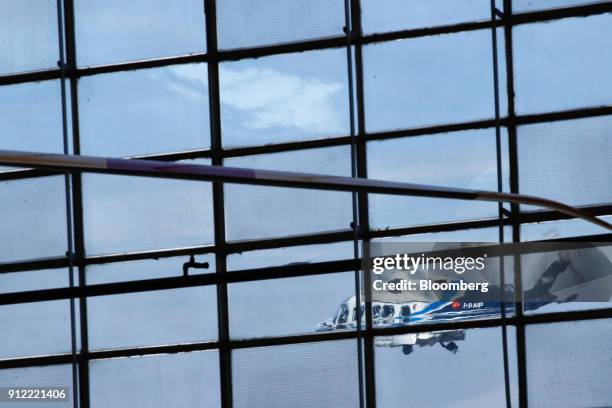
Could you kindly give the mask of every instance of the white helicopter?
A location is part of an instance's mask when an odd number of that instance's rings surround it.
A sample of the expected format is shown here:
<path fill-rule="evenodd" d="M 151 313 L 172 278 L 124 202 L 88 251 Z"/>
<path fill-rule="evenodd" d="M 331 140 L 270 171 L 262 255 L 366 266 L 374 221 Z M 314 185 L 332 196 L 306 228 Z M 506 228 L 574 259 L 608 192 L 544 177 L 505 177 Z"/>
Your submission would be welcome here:
<path fill-rule="evenodd" d="M 610 302 L 612 298 L 612 264 L 610 260 L 612 246 L 600 247 L 593 245 L 582 249 L 556 251 L 539 253 L 523 260 L 523 285 L 530 288 L 523 291 L 522 306 L 525 311 L 531 311 L 555 303 L 564 303 L 572 301 L 599 301 Z M 411 293 L 389 296 L 387 301 L 373 300 L 371 304 L 373 328 L 393 327 L 431 322 L 439 322 L 470 319 L 500 317 L 505 306 L 505 314 L 510 315 L 514 314 L 514 285 L 508 283 L 502 288 L 498 281 L 497 285 L 490 285 L 490 291 L 485 295 L 476 293 L 448 292 L 441 297 L 439 293 L 432 295 L 430 301 L 423 301 L 423 295 L 416 301 Z M 401 347 L 403 353 L 407 355 L 412 353 L 416 347 L 431 347 L 437 344 L 454 354 L 459 350 L 458 342 L 465 340 L 465 333 L 461 330 L 414 333 L 375 337 L 375 347 Z M 318 324 L 315 331 L 322 332 L 336 330 L 356 329 L 359 319 L 361 327 L 365 327 L 365 306 L 363 293 L 359 307 L 355 295 L 341 303 L 334 316 Z"/>
<path fill-rule="evenodd" d="M 379 347 L 402 347 L 402 352 L 407 355 L 412 353 L 415 346 L 421 347 L 438 345 L 455 354 L 459 348 L 456 342 L 465 339 L 465 334 L 463 330 L 450 330 L 452 331 L 412 333 L 390 336 L 375 336 L 375 345 Z M 404 324 L 413 319 L 418 319 L 418 316 L 426 316 L 431 315 L 431 304 L 424 302 L 390 303 L 372 302 L 373 327 L 390 327 Z M 356 297 L 352 296 L 341 304 L 334 317 L 318 324 L 316 330 L 320 332 L 333 330 L 352 329 L 357 328 L 357 319 L 361 319 L 361 326 L 365 327 L 364 309 L 365 305 L 362 301 L 358 311 L 356 305 Z"/>

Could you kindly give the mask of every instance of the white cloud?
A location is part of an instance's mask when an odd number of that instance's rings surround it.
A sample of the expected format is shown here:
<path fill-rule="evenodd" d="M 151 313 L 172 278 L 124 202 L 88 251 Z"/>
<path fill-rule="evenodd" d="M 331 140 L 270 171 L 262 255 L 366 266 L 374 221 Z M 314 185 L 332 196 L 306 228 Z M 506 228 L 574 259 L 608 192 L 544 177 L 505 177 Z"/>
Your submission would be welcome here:
<path fill-rule="evenodd" d="M 343 83 L 323 81 L 315 78 L 307 78 L 270 69 L 247 68 L 240 70 L 236 70 L 220 67 L 220 77 L 223 102 L 231 107 L 239 110 L 246 115 L 243 124 L 248 128 L 257 130 L 278 127 L 292 127 L 311 132 L 340 132 L 343 128 L 341 124 L 343 117 L 337 114 L 337 109 L 334 105 L 334 96 L 344 88 Z"/>
<path fill-rule="evenodd" d="M 222 100 L 225 105 L 240 112 L 240 126 L 252 130 L 262 130 L 274 128 L 296 128 L 309 133 L 342 133 L 345 127 L 343 123 L 346 119 L 338 107 L 336 97 L 344 88 L 344 84 L 340 82 L 325 81 L 315 78 L 308 78 L 271 69 L 246 68 L 242 69 L 231 69 L 221 66 L 220 73 Z M 207 97 L 207 75 L 201 66 L 188 64 L 173 67 L 170 72 L 151 72 L 154 78 L 163 81 L 166 86 L 189 98 L 196 99 Z"/>
<path fill-rule="evenodd" d="M 151 70 L 152 77 L 164 83 L 164 85 L 176 92 L 188 98 L 195 99 L 208 98 L 207 83 L 207 72 L 203 65 L 186 64 L 174 66 L 167 70 Z"/>

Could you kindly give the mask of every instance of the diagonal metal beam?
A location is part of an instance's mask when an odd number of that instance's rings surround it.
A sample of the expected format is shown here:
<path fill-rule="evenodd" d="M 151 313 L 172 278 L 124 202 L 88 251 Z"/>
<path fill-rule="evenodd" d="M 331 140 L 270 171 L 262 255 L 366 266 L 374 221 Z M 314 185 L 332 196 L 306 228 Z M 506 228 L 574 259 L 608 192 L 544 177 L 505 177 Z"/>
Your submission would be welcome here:
<path fill-rule="evenodd" d="M 612 231 L 612 225 L 577 208 L 549 199 L 528 195 L 480 190 L 475 190 L 368 179 L 316 174 L 215 166 L 198 164 L 171 163 L 147 160 L 136 160 L 16 151 L 0 150 L 0 164 L 64 171 L 78 171 L 108 174 L 162 178 L 235 183 L 338 191 L 359 192 L 394 195 L 498 202 L 505 202 L 538 206 L 556 211 L 584 220 Z"/>

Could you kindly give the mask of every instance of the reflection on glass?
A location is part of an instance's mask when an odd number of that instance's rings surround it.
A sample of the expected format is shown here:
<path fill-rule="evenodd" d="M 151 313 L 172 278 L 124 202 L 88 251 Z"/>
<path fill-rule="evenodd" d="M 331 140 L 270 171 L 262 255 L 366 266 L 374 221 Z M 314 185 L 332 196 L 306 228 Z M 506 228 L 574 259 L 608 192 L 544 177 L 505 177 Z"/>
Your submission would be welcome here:
<path fill-rule="evenodd" d="M 179 0 L 169 3 L 163 0 L 133 0 L 129 1 L 115 0 L 98 1 L 92 0 L 75 1 L 75 17 L 78 63 L 82 66 L 88 66 L 139 60 L 204 52 L 206 43 L 204 2 L 200 0 Z"/>
<path fill-rule="evenodd" d="M 387 0 L 383 1 L 371 0 L 361 0 L 362 18 L 362 24 L 365 33 L 378 33 L 434 26 L 454 24 L 463 22 L 490 19 L 490 2 L 486 0 L 414 0 L 410 1 L 402 0 Z"/>
<path fill-rule="evenodd" d="M 521 193 L 541 196 L 573 205 L 605 204 L 612 202 L 612 153 L 612 116 L 599 117 L 522 126 L 518 127 L 518 155 Z M 522 206 L 523 209 L 532 210 L 538 207 Z"/>
<path fill-rule="evenodd" d="M 124 176 L 83 174 L 83 211 L 86 249 L 88 254 L 100 254 L 149 250 L 201 245 L 213 243 L 214 238 L 213 230 L 212 191 L 210 183 L 178 180 L 143 178 Z"/>
<path fill-rule="evenodd" d="M 28 259 L 64 256 L 67 248 L 64 176 L 47 177 L 26 179 L 0 182 L 0 263 Z"/>
<path fill-rule="evenodd" d="M 544 23 L 520 25 L 513 29 L 516 102 L 517 113 L 530 113 L 554 111 L 584 107 L 606 105 L 612 102 L 612 83 L 609 79 L 609 73 L 612 69 L 612 50 L 607 39 L 612 35 L 612 13 L 592 16 L 564 19 Z"/>
<path fill-rule="evenodd" d="M 5 0 L 1 2 L 0 23 L 1 30 L 0 63 L 0 75 L 28 71 L 57 68 L 57 63 L 59 55 L 57 4 L 56 0 Z"/>
<path fill-rule="evenodd" d="M 90 397 L 92 407 L 137 408 L 163 408 L 167 407 L 184 408 L 203 406 L 212 408 L 220 407 L 220 386 L 218 352 L 214 351 L 182 353 L 102 360 L 95 360 L 90 363 Z"/>
<path fill-rule="evenodd" d="M 303 407 L 332 408 L 353 408 L 359 406 L 358 368 L 357 361 L 357 344 L 355 340 L 333 341 L 240 349 L 232 351 L 233 396 L 234 407 L 239 408 L 263 407 L 270 408 Z"/>
<path fill-rule="evenodd" d="M 462 273 L 460 281 L 473 282 L 487 282 L 487 288 L 484 292 L 479 290 L 421 289 L 384 289 L 381 284 L 397 283 L 401 280 L 409 279 L 418 285 L 422 276 L 416 275 L 411 278 L 403 272 L 397 271 L 385 275 L 371 274 L 363 285 L 372 285 L 371 309 L 373 327 L 377 329 L 419 324 L 450 322 L 466 320 L 499 318 L 504 314 L 509 316 L 514 314 L 514 288 L 513 257 L 509 256 L 503 258 L 504 264 L 503 272 L 505 285 L 501 285 L 502 271 L 499 257 L 491 256 L 485 259 L 483 270 Z M 341 303 L 333 316 L 320 323 L 317 327 L 318 332 L 358 328 L 359 323 L 363 328 L 366 324 L 364 312 L 365 300 L 362 292 L 359 305 L 355 295 Z M 446 250 L 458 250 L 470 248 L 471 244 L 457 243 L 428 243 L 407 244 L 403 246 L 403 252 L 412 253 Z M 439 270 L 435 272 L 425 272 L 422 266 L 418 271 L 431 279 L 439 278 L 435 282 L 459 281 Z M 380 247 L 380 240 L 369 246 L 371 256 L 381 253 L 388 254 L 399 253 L 401 246 L 394 246 L 395 250 L 387 246 L 385 250 Z M 541 307 L 544 303 L 533 306 Z"/>
<path fill-rule="evenodd" d="M 612 405 L 612 389 L 610 385 L 612 378 L 612 364 L 610 364 L 610 356 L 612 352 L 612 320 L 587 320 L 548 324 L 528 325 L 526 329 L 526 347 L 528 399 L 530 406 L 565 407 L 571 406 L 602 407 Z"/>
<path fill-rule="evenodd" d="M 419 333 L 380 337 L 375 338 L 375 362 L 377 406 L 385 408 L 405 406 L 426 407 L 464 407 L 485 408 L 506 406 L 501 328 Z M 509 343 L 511 399 L 516 399 L 517 390 L 515 345 Z M 513 343 L 513 330 L 509 329 L 508 342 Z"/>
<path fill-rule="evenodd" d="M 275 279 L 229 284 L 229 298 L 230 332 L 233 338 L 269 337 L 274 336 L 302 334 L 315 331 L 318 322 L 322 320 L 326 315 L 338 305 L 338 301 L 353 296 L 355 292 L 355 276 L 353 272 L 318 275 L 293 278 Z"/>
<path fill-rule="evenodd" d="M 256 2 L 248 0 L 224 0 L 217 3 L 218 39 L 220 48 L 224 49 L 256 46 L 291 42 L 302 40 L 343 35 L 342 29 L 345 25 L 344 6 L 343 1 L 315 0 L 310 0 L 306 2 L 298 0 L 268 0 L 264 2 Z"/>
<path fill-rule="evenodd" d="M 460 280 L 470 282 L 487 282 L 487 291 L 453 290 L 440 291 L 436 290 L 401 290 L 373 291 L 371 303 L 372 325 L 375 330 L 396 328 L 403 326 L 425 325 L 431 323 L 457 323 L 461 321 L 481 319 L 497 319 L 504 315 L 514 316 L 513 257 L 506 257 L 504 266 L 505 284 L 503 289 L 501 283 L 501 269 L 498 257 L 491 256 L 483 262 L 485 266 L 481 272 L 463 272 Z M 456 353 L 459 348 L 458 344 L 465 339 L 463 332 L 458 331 L 437 335 L 426 334 L 399 336 L 395 338 L 382 338 L 376 345 L 382 347 L 396 347 L 406 355 L 412 354 L 416 349 L 438 345 L 450 352 Z M 317 331 L 323 332 L 345 329 L 353 329 L 360 323 L 363 328 L 366 324 L 365 315 L 365 303 L 362 295 L 360 305 L 354 296 L 340 304 L 335 315 L 320 324 Z M 421 243 L 403 247 L 407 253 L 414 253 L 465 248 L 472 248 L 471 244 L 465 245 L 461 243 Z M 388 283 L 405 277 L 396 274 L 397 279 L 386 279 L 380 275 L 373 276 L 370 280 L 381 279 Z M 370 251 L 379 253 L 375 247 L 369 246 Z"/>
<path fill-rule="evenodd" d="M 364 88 L 367 117 L 366 121 L 367 131 L 376 131 L 418 127 L 493 118 L 494 112 L 493 73 L 491 51 L 491 30 L 478 30 L 447 35 L 433 36 L 373 44 L 364 47 Z M 502 88 L 501 102 L 505 99 Z"/>
<path fill-rule="evenodd" d="M 210 147 L 210 132 L 206 64 L 186 64 L 159 68 L 130 71 L 85 77 L 79 80 L 79 117 L 81 150 L 82 154 L 116 157 L 175 152 Z"/>
<path fill-rule="evenodd" d="M 217 339 L 217 317 L 216 288 L 212 286 L 196 287 L 157 291 L 151 291 L 117 295 L 92 297 L 87 300 L 89 331 L 89 344 L 91 349 L 109 349 L 127 347 L 148 346 L 209 341 Z"/>
<path fill-rule="evenodd" d="M 541 243 L 536 246 L 532 244 L 527 254 L 521 255 L 522 287 L 522 303 L 525 313 L 532 314 L 609 308 L 612 300 L 612 245 L 584 243 L 577 248 L 575 244 Z M 467 282 L 487 282 L 487 291 L 453 290 L 381 290 L 381 282 L 390 283 L 407 277 L 400 272 L 386 275 L 374 275 L 370 278 L 377 291 L 373 292 L 372 303 L 373 328 L 383 328 L 435 322 L 446 322 L 470 319 L 487 319 L 501 317 L 504 298 L 505 300 L 505 315 L 514 315 L 514 256 L 504 256 L 505 286 L 500 285 L 502 269 L 497 256 L 491 256 L 485 260 L 482 271 L 462 274 L 461 279 Z M 356 298 L 352 296 L 339 305 L 335 315 L 319 324 L 317 332 L 356 328 L 358 324 L 365 325 L 364 308 L 364 298 L 359 305 Z M 438 242 L 414 244 L 405 251 L 412 252 L 468 248 L 471 244 Z M 448 282 L 443 273 L 438 280 Z M 376 246 L 369 249 L 379 251 Z"/>
<path fill-rule="evenodd" d="M 350 193 L 314 190 L 225 184 L 226 223 L 228 240 L 234 240 L 295 235 L 334 230 L 347 230 L 352 219 Z M 335 175 L 350 176 L 350 150 L 348 146 L 303 150 L 226 159 L 223 164 L 229 166 Z"/>
<path fill-rule="evenodd" d="M 497 190 L 495 131 L 491 129 L 485 129 L 371 142 L 367 144 L 368 162 L 368 176 L 373 179 L 377 179 L 462 188 L 488 190 Z M 370 225 L 374 228 L 383 229 L 389 227 L 410 226 L 497 216 L 497 203 L 410 197 L 399 197 L 371 194 L 369 198 L 370 210 Z M 503 174 L 508 174 L 505 168 Z"/>
<path fill-rule="evenodd" d="M 248 146 L 345 135 L 349 133 L 349 115 L 345 49 L 334 49 L 296 54 L 289 54 L 224 63 L 220 65 L 220 89 L 223 143 L 225 147 Z"/>

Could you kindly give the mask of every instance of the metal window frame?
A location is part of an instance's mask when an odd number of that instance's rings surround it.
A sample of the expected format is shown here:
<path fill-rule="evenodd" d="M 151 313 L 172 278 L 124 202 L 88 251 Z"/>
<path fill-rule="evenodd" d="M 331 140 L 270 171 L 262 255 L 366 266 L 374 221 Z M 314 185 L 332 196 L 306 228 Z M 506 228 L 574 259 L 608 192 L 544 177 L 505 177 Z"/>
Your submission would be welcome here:
<path fill-rule="evenodd" d="M 347 259 L 299 266 L 267 268 L 227 272 L 227 254 L 252 250 L 310 244 L 372 239 L 393 236 L 481 228 L 498 227 L 502 238 L 504 226 L 512 229 L 512 242 L 521 242 L 520 227 L 528 223 L 566 219 L 570 217 L 551 211 L 521 212 L 518 205 L 513 204 L 508 215 L 500 210 L 500 217 L 385 230 L 371 230 L 369 226 L 367 193 L 357 194 L 359 229 L 239 242 L 227 242 L 225 238 L 223 186 L 220 182 L 213 182 L 213 201 L 215 240 L 214 245 L 87 257 L 85 250 L 81 174 L 74 171 L 67 180 L 71 185 L 71 202 L 67 202 L 67 212 L 72 213 L 74 252 L 59 257 L 0 264 L 0 273 L 71 267 L 78 268 L 78 286 L 0 295 L 0 305 L 59 299 L 78 299 L 81 350 L 66 354 L 0 360 L 0 368 L 26 367 L 53 364 L 78 364 L 78 407 L 89 408 L 89 361 L 106 358 L 215 349 L 219 350 L 222 408 L 232 407 L 233 396 L 231 350 L 240 348 L 350 339 L 363 340 L 364 350 L 365 400 L 368 407 L 376 407 L 375 374 L 373 341 L 375 336 L 453 329 L 516 327 L 520 406 L 527 406 L 527 383 L 525 325 L 592 319 L 612 319 L 612 309 L 594 310 L 536 315 L 524 315 L 518 306 L 516 315 L 493 319 L 380 329 L 373 328 L 371 314 L 366 314 L 366 325 L 362 330 L 239 340 L 232 339 L 229 332 L 227 287 L 229 283 L 294 276 L 320 275 L 359 269 L 358 259 Z M 612 2 L 607 2 L 514 14 L 511 0 L 503 0 L 503 10 L 492 11 L 492 19 L 457 24 L 364 35 L 361 26 L 360 0 L 350 0 L 352 29 L 341 36 L 282 44 L 221 51 L 217 46 L 216 0 L 205 0 L 207 53 L 83 68 L 77 65 L 73 0 L 58 0 L 58 11 L 64 29 L 66 60 L 59 68 L 0 76 L 0 86 L 53 79 L 69 82 L 69 91 L 62 87 L 62 113 L 71 115 L 70 129 L 73 154 L 80 154 L 78 102 L 78 78 L 85 76 L 198 62 L 207 62 L 211 148 L 138 157 L 169 161 L 209 157 L 214 165 L 222 165 L 225 158 L 267 153 L 336 146 L 350 146 L 353 141 L 351 135 L 320 139 L 227 149 L 222 147 L 218 64 L 228 61 L 315 50 L 348 47 L 354 50 L 356 128 L 356 172 L 359 177 L 367 177 L 366 149 L 369 141 L 427 135 L 454 131 L 486 128 L 507 129 L 509 142 L 510 192 L 519 193 L 519 177 L 517 143 L 517 125 L 612 115 L 612 106 L 594 107 L 527 115 L 517 115 L 514 108 L 514 83 L 512 30 L 516 25 L 612 12 Z M 505 81 L 508 109 L 507 114 L 480 121 L 434 125 L 424 128 L 381 132 L 366 132 L 365 120 L 363 64 L 362 47 L 371 43 L 461 32 L 481 29 L 502 30 L 505 41 L 504 57 L 507 71 Z M 88 349 L 87 297 L 93 296 L 216 284 L 218 301 L 218 340 L 211 342 L 99 351 Z M 90 265 L 186 255 L 211 253 L 216 258 L 217 272 L 211 274 L 94 285 L 86 285 L 86 268 Z M 46 176 L 58 173 L 39 170 L 16 170 L 0 174 L 0 181 Z M 589 206 L 582 209 L 594 215 L 612 215 L 612 204 Z M 612 241 L 612 233 L 578 238 L 572 240 Z M 520 289 L 520 273 L 515 273 L 515 286 Z M 505 360 L 505 381 L 510 381 Z"/>

